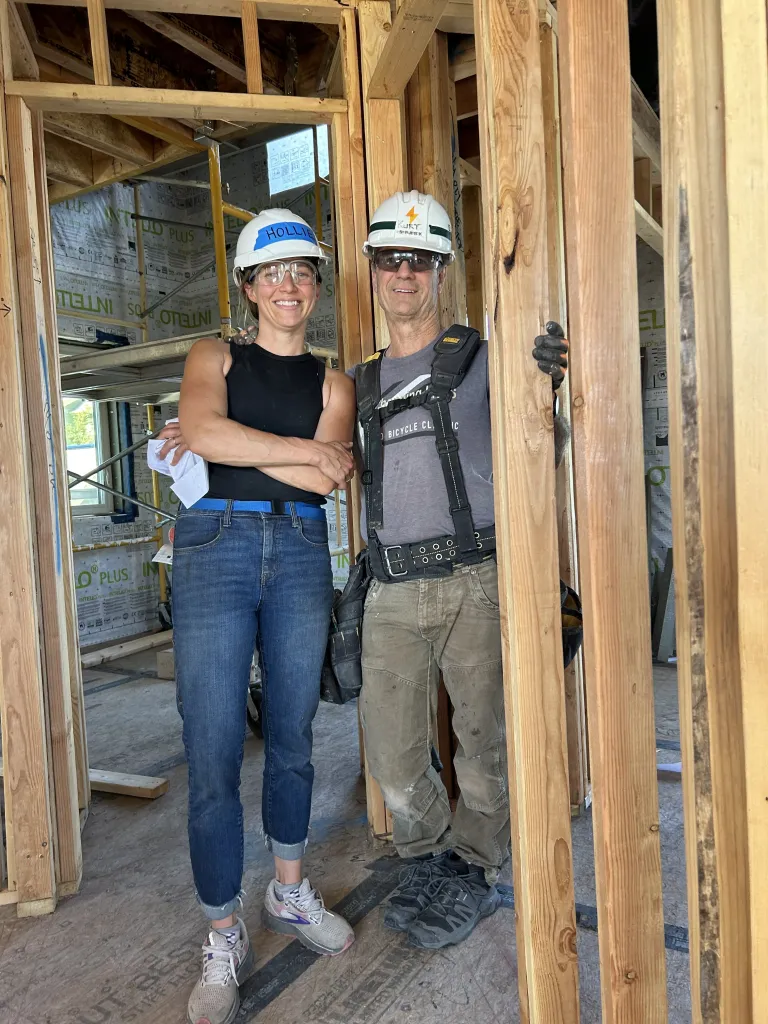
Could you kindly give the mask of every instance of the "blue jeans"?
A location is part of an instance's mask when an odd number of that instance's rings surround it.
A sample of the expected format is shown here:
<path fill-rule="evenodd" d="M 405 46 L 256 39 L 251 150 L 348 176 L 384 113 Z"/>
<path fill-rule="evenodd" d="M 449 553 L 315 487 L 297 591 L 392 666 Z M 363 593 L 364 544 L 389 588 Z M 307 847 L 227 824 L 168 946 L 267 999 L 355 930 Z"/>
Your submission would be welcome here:
<path fill-rule="evenodd" d="M 265 838 L 275 857 L 300 860 L 306 846 L 314 772 L 312 764 L 312 722 L 318 707 L 320 679 L 333 599 L 333 583 L 325 520 L 235 511 L 224 511 L 181 509 L 175 528 L 172 589 L 176 675 L 189 777 L 188 827 L 192 867 L 198 898 L 210 920 L 223 919 L 238 907 L 243 867 L 243 812 L 239 791 L 246 723 L 246 702 L 252 656 L 258 641 L 262 667 L 262 702 L 265 751 L 262 815 Z"/>

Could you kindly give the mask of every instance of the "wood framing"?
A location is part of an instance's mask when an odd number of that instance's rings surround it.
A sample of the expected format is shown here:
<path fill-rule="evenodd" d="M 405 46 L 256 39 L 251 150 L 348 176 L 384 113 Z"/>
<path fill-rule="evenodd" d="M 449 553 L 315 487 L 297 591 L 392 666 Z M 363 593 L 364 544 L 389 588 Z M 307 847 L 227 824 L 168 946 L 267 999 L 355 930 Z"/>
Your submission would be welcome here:
<path fill-rule="evenodd" d="M 263 84 L 257 10 L 255 0 L 242 0 L 242 25 L 246 74 L 246 84 L 248 93 L 263 93 Z"/>
<path fill-rule="evenodd" d="M 210 41 L 187 25 L 170 15 L 144 10 L 128 10 L 130 16 L 146 25 L 162 36 L 188 50 L 207 63 L 218 68 L 239 82 L 246 83 L 247 79 L 245 67 L 223 52 Z M 257 91 L 249 88 L 249 92 Z"/>
<path fill-rule="evenodd" d="M 693 1024 L 724 1024 L 730 1020 L 760 1021 L 768 1014 L 764 981 L 766 949 L 765 888 L 766 773 L 765 742 L 757 737 L 766 716 L 762 643 L 756 612 L 762 601 L 765 543 L 753 525 L 765 491 L 764 414 L 756 403 L 759 377 L 765 361 L 762 350 L 750 349 L 751 328 L 765 312 L 764 286 L 753 293 L 755 279 L 764 278 L 768 215 L 763 186 L 768 169 L 766 30 L 765 5 L 750 3 L 737 10 L 730 2 L 665 1 L 659 4 L 661 105 L 664 167 L 665 279 L 680 710 Z"/>
<path fill-rule="evenodd" d="M 546 177 L 547 263 L 547 289 L 549 314 L 568 333 L 565 274 L 559 94 L 559 81 L 557 63 L 557 35 L 549 24 L 542 22 L 539 27 L 542 74 L 542 102 L 544 125 L 544 150 Z M 581 651 L 564 672 L 570 802 L 572 814 L 580 813 L 590 798 L 584 681 L 582 652 Z M 571 444 L 568 444 L 556 473 L 556 499 L 560 579 L 579 592 L 575 509 Z M 571 398 L 570 375 L 567 374 L 558 394 L 558 412 L 569 425 L 571 420 Z"/>
<path fill-rule="evenodd" d="M 318 24 L 336 24 L 344 7 L 338 0 L 256 0 L 259 18 L 266 20 L 287 21 L 307 21 Z M 167 13 L 207 15 L 239 18 L 241 14 L 241 0 L 224 0 L 212 6 L 209 0 L 103 0 L 103 6 L 108 9 L 119 9 L 127 12 L 142 11 L 152 11 Z M 86 7 L 89 0 L 30 0 L 31 3 L 48 3 L 52 6 Z"/>
<path fill-rule="evenodd" d="M 381 202 L 396 192 L 407 189 L 408 176 L 404 110 L 402 99 L 369 99 L 364 100 L 365 145 L 368 192 L 368 211 L 371 216 Z M 386 43 L 391 26 L 391 18 L 388 0 L 361 0 L 358 7 L 358 21 L 360 36 L 361 83 L 365 97 L 373 73 Z M 384 348 L 388 343 L 388 333 L 384 316 L 376 304 L 374 308 L 376 348 Z"/>
<path fill-rule="evenodd" d="M 283 123 L 316 124 L 329 122 L 334 114 L 346 112 L 346 102 L 340 99 L 210 92 L 169 89 L 148 89 L 124 86 L 73 85 L 37 82 L 9 82 L 6 93 L 21 97 L 34 110 L 58 112 L 106 113 L 116 117 L 123 115 L 207 119 L 236 119 L 243 123 Z M 381 0 L 365 0 L 365 2 L 381 2 Z"/>
<path fill-rule="evenodd" d="M 169 788 L 169 780 L 166 778 L 135 775 L 96 769 L 90 769 L 90 784 L 93 791 L 153 800 L 165 794 Z"/>
<path fill-rule="evenodd" d="M 0 646 L 0 715 L 3 733 L 3 753 L 10 768 L 4 782 L 6 828 L 11 838 L 8 869 L 11 887 L 18 890 L 19 912 L 23 915 L 43 903 L 51 910 L 56 904 L 56 892 L 50 799 L 48 787 L 47 750 L 38 621 L 31 483 L 20 345 L 20 328 L 15 279 L 16 265 L 7 152 L 5 102 L 0 107 L 0 377 L 4 384 L 0 391 L 0 475 L 3 479 L 6 508 L 0 523 L 0 561 L 3 565 L 4 586 L 0 587 L 0 620 L 4 626 Z"/>
<path fill-rule="evenodd" d="M 764 874 L 768 858 L 768 748 L 763 727 L 768 720 L 768 661 L 763 613 L 768 589 L 768 547 L 764 530 L 759 529 L 759 508 L 768 488 L 768 442 L 760 380 L 768 365 L 764 346 L 760 347 L 757 367 L 754 358 L 754 325 L 768 323 L 768 291 L 765 287 L 768 241 L 768 9 L 758 0 L 743 3 L 721 0 L 720 9 L 723 50 L 725 110 L 725 158 L 727 190 L 732 378 L 734 389 L 734 437 L 739 584 L 739 626 L 750 884 L 751 938 L 751 973 L 754 1021 L 768 1019 L 768 992 L 765 981 L 768 964 L 768 882 Z M 731 906 L 723 900 L 721 916 L 733 913 Z"/>
<path fill-rule="evenodd" d="M 156 144 L 152 135 L 146 134 L 110 117 L 95 115 L 48 113 L 44 119 L 44 129 L 48 134 L 60 137 L 120 160 L 151 163 L 155 157 Z"/>
<path fill-rule="evenodd" d="M 373 70 L 366 92 L 367 99 L 397 99 L 403 96 L 406 87 L 432 40 L 440 19 L 447 4 L 447 0 L 401 0 L 384 46 Z"/>
<path fill-rule="evenodd" d="M 352 189 L 352 212 L 355 236 L 355 255 L 357 272 L 360 331 L 361 359 L 367 358 L 375 349 L 373 326 L 373 304 L 369 263 L 362 251 L 368 232 L 368 214 L 363 126 L 363 106 L 361 92 L 360 65 L 355 11 L 350 10 L 343 12 L 339 27 L 342 75 L 345 100 L 347 104 L 347 114 L 350 145 L 350 166 Z"/>
<path fill-rule="evenodd" d="M 434 33 L 427 46 L 406 91 L 409 184 L 411 188 L 433 195 L 446 210 L 453 225 L 460 223 L 455 206 L 454 171 L 454 127 L 451 105 L 451 83 L 449 74 L 448 41 L 445 33 Z M 466 296 L 462 255 L 447 272 L 440 296 L 440 322 L 443 327 L 466 320 Z M 455 236 L 455 247 L 459 244 Z"/>
<path fill-rule="evenodd" d="M 484 335 L 486 311 L 483 280 L 484 266 L 483 253 L 484 241 L 482 215 L 482 202 L 481 187 L 472 183 L 467 183 L 462 187 L 464 260 L 467 313 L 467 321 Z"/>
<path fill-rule="evenodd" d="M 52 400 L 50 406 L 52 442 L 56 466 L 57 506 L 61 543 L 62 567 L 71 704 L 71 723 L 78 805 L 81 811 L 88 808 L 90 803 L 84 697 L 80 657 L 72 542 L 72 526 L 66 468 L 66 443 L 62 402 Z M 45 148 L 42 115 L 32 114 L 33 150 L 35 184 L 39 231 L 40 272 L 44 304 L 46 349 L 49 379 L 53 383 L 53 398 L 57 395 L 60 378 L 60 367 L 50 215 L 46 177 Z M 59 895 L 69 894 L 79 886 L 79 876 L 64 882 L 60 873 L 58 881 Z"/>
<path fill-rule="evenodd" d="M 104 4 L 104 0 L 86 0 L 91 41 L 91 48 L 94 79 L 96 86 L 110 86 L 112 81 L 108 34 Z"/>
<path fill-rule="evenodd" d="M 512 825 L 521 1019 L 532 1024 L 578 1024 L 579 1004 L 562 654 L 555 499 L 555 478 L 551 380 L 540 373 L 530 357 L 531 343 L 548 321 L 546 187 L 538 6 L 535 0 L 505 6 L 490 0 L 475 0 L 475 39 L 488 58 L 477 67 L 486 241 L 486 284 L 491 323 L 489 347 L 496 522 L 505 526 L 497 531 Z"/>
<path fill-rule="evenodd" d="M 49 733 L 52 788 L 55 793 L 55 846 L 57 881 L 79 884 L 82 866 L 73 734 L 69 647 L 64 576 L 64 555 L 59 510 L 60 499 L 69 500 L 62 488 L 61 474 L 66 471 L 54 435 L 52 407 L 59 378 L 51 378 L 47 317 L 41 271 L 40 228 L 36 194 L 32 115 L 20 99 L 6 99 L 8 153 L 11 178 L 22 351 L 33 485 L 35 494 L 36 558 L 44 642 L 43 651 L 47 724 Z"/>
<path fill-rule="evenodd" d="M 627 9 L 624 0 L 607 0 L 598 7 L 585 0 L 563 0 L 558 6 L 565 215 L 575 475 L 581 586 L 585 610 L 584 660 L 587 684 L 603 1022 L 609 1024 L 666 1024 L 667 1016 L 654 715 L 650 643 L 636 257 L 634 214 Z"/>

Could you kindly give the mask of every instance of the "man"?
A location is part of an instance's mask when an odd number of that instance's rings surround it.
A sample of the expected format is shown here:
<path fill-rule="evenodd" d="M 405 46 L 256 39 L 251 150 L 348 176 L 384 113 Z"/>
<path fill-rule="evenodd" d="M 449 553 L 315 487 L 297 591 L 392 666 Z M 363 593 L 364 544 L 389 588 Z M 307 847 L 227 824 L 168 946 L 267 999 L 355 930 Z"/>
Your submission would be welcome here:
<path fill-rule="evenodd" d="M 355 369 L 365 505 L 364 523 L 373 579 L 366 600 L 362 647 L 363 683 L 361 706 L 368 764 L 393 816 L 395 848 L 413 861 L 389 902 L 384 919 L 387 927 L 407 932 L 411 944 L 432 950 L 460 942 L 500 904 L 495 884 L 509 845 L 509 817 L 499 604 L 495 542 L 487 347 L 475 332 L 455 326 L 442 334 L 437 300 L 453 257 L 450 217 L 433 197 L 415 192 L 391 196 L 374 214 L 364 252 L 371 261 L 374 292 L 386 319 L 391 345 Z M 454 709 L 453 727 L 460 743 L 453 761 L 462 793 L 452 819 L 447 794 L 431 757 L 439 671 L 442 675 Z M 548 335 L 536 338 L 533 357 L 557 388 L 565 377 L 567 345 L 557 324 L 547 324 Z"/>

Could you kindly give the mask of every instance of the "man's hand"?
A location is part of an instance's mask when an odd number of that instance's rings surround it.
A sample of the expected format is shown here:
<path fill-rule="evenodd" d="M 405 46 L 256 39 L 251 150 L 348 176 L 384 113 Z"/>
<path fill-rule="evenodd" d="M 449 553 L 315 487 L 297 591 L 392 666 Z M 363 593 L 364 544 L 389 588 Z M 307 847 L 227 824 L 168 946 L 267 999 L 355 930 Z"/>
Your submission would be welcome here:
<path fill-rule="evenodd" d="M 354 474 L 354 460 L 352 452 L 352 443 L 335 441 L 330 442 L 314 441 L 307 442 L 311 445 L 312 464 L 340 488 L 344 488 Z"/>
<path fill-rule="evenodd" d="M 533 352 L 533 357 L 536 361 L 540 370 L 551 376 L 554 391 L 562 384 L 568 364 L 567 360 L 568 344 L 561 326 L 555 322 L 551 321 L 546 324 L 546 335 L 536 337 Z"/>
<path fill-rule="evenodd" d="M 165 425 L 158 435 L 158 438 L 166 441 L 159 453 L 159 458 L 164 459 L 172 452 L 174 453 L 170 464 L 176 466 L 184 453 L 189 450 L 187 445 L 184 440 L 179 423 L 175 422 Z"/>

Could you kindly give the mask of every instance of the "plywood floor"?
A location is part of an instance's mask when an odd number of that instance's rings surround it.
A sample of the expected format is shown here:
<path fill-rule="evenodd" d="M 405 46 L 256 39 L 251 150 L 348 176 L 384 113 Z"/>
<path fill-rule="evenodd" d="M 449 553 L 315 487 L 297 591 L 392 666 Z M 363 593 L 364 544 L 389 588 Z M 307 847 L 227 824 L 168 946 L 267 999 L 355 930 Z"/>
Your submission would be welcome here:
<path fill-rule="evenodd" d="M 0 908 L 0 1024 L 184 1024 L 187 995 L 199 969 L 199 945 L 206 929 L 193 895 L 185 835 L 186 779 L 173 683 L 153 677 L 154 655 L 147 653 L 87 674 L 86 695 L 91 766 L 170 777 L 170 792 L 155 802 L 96 795 L 84 836 L 85 877 L 81 894 L 63 902 L 50 918 L 19 921 L 12 908 Z M 518 1021 L 514 913 L 506 908 L 482 924 L 463 946 L 431 954 L 415 950 L 381 925 L 381 903 L 396 881 L 399 865 L 387 847 L 373 848 L 366 836 L 364 791 L 360 780 L 355 708 L 322 707 L 315 726 L 316 783 L 308 868 L 330 906 L 337 904 L 355 922 L 357 941 L 348 953 L 334 960 L 316 958 L 295 944 L 260 930 L 260 899 L 271 874 L 258 814 L 261 787 L 262 743 L 248 738 L 242 776 L 246 834 L 245 916 L 258 957 L 256 971 L 241 989 L 243 1004 L 236 1023 L 285 1024 L 513 1024 Z M 666 922 L 683 928 L 687 922 L 680 784 L 660 783 Z M 655 672 L 661 761 L 678 760 L 674 668 L 659 667 Z M 597 936 L 593 929 L 578 929 L 583 1023 L 600 1021 Z M 588 814 L 573 823 L 577 902 L 595 907 L 591 822 Z M 687 954 L 670 950 L 668 954 L 670 1024 L 690 1021 Z"/>

